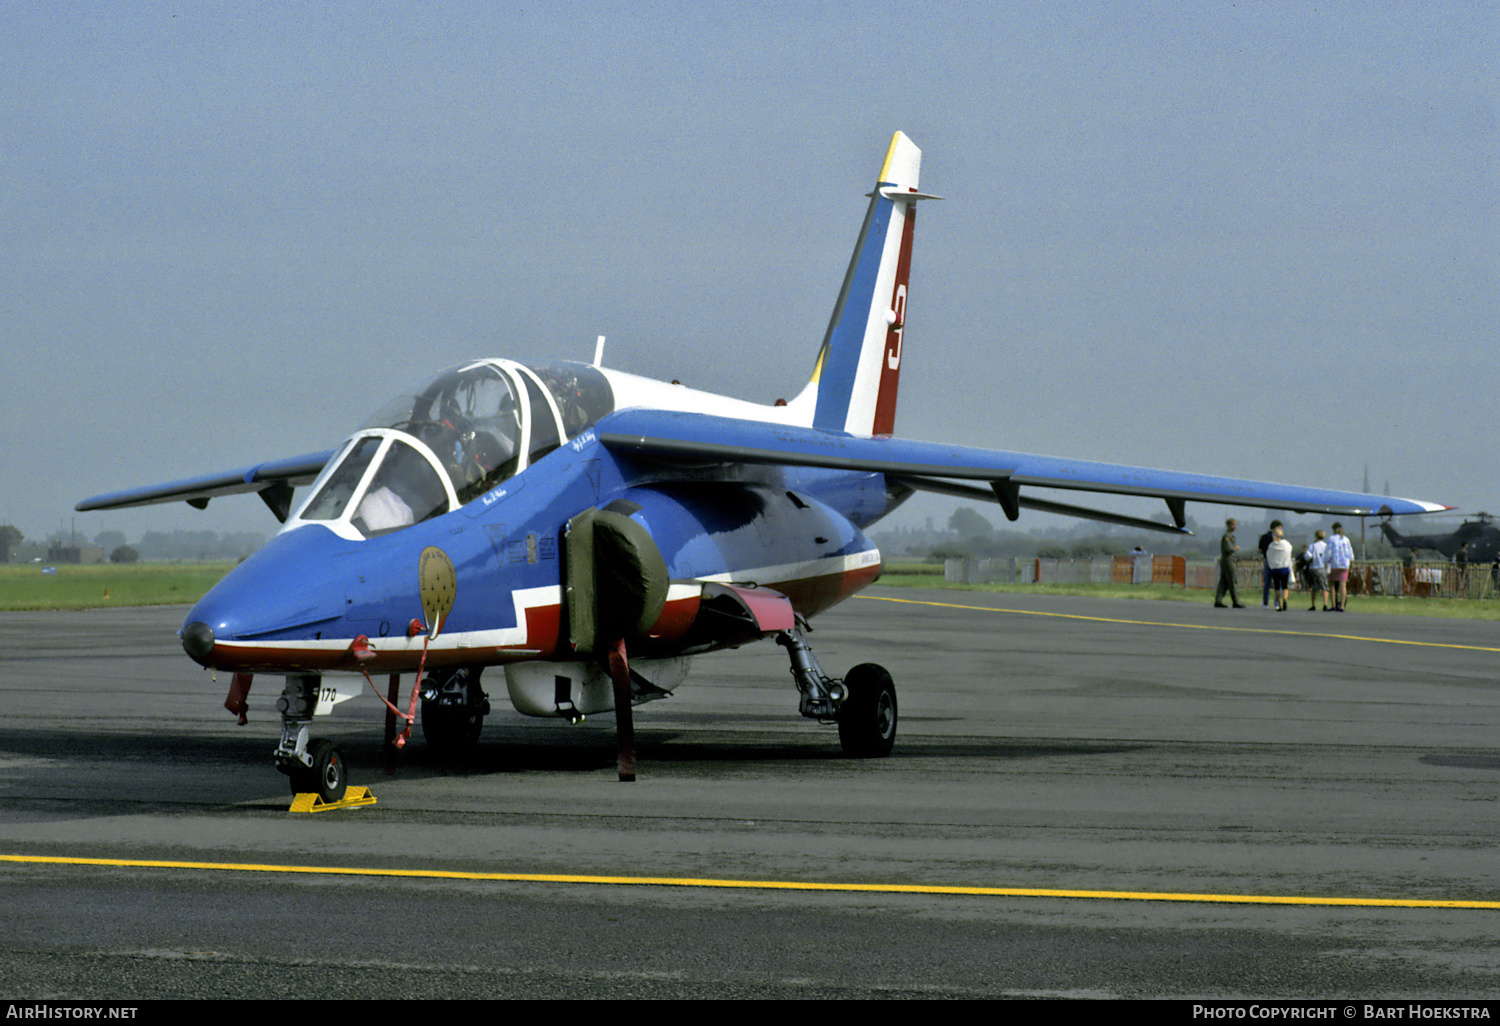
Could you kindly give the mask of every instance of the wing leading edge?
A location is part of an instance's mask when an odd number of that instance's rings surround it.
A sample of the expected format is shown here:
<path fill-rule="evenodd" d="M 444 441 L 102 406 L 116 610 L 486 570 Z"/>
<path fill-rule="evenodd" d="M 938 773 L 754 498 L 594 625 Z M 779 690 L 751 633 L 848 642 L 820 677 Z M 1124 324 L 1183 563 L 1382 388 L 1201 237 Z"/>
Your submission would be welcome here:
<path fill-rule="evenodd" d="M 687 413 L 634 409 L 618 412 L 598 425 L 600 441 L 613 451 L 679 463 L 738 462 L 787 465 L 885 473 L 912 487 L 998 501 L 1012 521 L 1023 507 L 1094 517 L 1093 511 L 1020 496 L 1022 487 L 1039 487 L 1162 498 L 1178 529 L 1185 527 L 1184 503 L 1190 501 L 1350 516 L 1424 513 L 1453 508 L 1419 500 L 960 446 L 888 437 L 858 437 L 831 431 Z M 972 485 L 957 482 L 986 481 L 993 496 Z M 1154 523 L 1125 518 L 1140 527 Z"/>
<path fill-rule="evenodd" d="M 279 520 L 284 521 L 289 513 L 293 487 L 313 482 L 338 449 L 256 464 L 249 467 L 91 497 L 78 503 L 75 508 L 79 512 L 124 508 L 177 501 L 184 501 L 198 508 L 204 508 L 210 499 L 231 494 L 258 493 Z"/>

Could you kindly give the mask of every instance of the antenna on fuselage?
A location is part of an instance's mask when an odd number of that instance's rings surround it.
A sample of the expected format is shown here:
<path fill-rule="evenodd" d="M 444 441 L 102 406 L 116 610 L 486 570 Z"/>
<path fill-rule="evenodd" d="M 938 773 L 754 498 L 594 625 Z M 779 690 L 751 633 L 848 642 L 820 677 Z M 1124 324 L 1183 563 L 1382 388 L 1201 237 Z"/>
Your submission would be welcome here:
<path fill-rule="evenodd" d="M 596 347 L 592 365 L 601 368 L 606 336 L 600 334 L 597 338 Z"/>

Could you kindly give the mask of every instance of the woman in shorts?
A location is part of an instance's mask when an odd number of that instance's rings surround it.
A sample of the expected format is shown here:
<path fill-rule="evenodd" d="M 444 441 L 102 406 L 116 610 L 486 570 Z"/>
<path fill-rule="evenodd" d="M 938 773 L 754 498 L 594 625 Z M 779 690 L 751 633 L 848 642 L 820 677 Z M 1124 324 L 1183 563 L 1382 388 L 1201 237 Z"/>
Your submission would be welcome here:
<path fill-rule="evenodd" d="M 1292 546 L 1283 536 L 1283 528 L 1278 524 L 1272 528 L 1273 539 L 1266 551 L 1266 563 L 1270 588 L 1277 600 L 1277 611 L 1285 611 L 1288 607 L 1287 599 L 1292 559 Z"/>

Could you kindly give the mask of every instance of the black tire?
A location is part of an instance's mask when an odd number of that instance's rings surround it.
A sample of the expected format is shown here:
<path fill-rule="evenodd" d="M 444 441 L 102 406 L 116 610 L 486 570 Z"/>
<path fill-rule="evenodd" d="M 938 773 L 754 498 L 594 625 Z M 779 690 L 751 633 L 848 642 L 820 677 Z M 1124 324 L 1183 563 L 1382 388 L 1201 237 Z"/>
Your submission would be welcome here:
<path fill-rule="evenodd" d="M 440 756 L 451 756 L 468 751 L 476 745 L 481 735 L 484 719 L 489 710 L 487 696 L 480 687 L 478 671 L 461 668 L 453 671 L 438 671 L 422 681 L 421 722 L 424 739 Z"/>
<path fill-rule="evenodd" d="M 839 708 L 837 718 L 841 746 L 847 755 L 858 758 L 884 758 L 892 751 L 897 732 L 898 710 L 895 686 L 889 673 L 878 664 L 861 664 L 850 671 L 843 681 L 849 695 Z"/>
<path fill-rule="evenodd" d="M 421 725 L 426 743 L 440 754 L 451 755 L 466 751 L 476 745 L 482 730 L 483 716 L 462 707 L 441 705 L 423 701 L 421 709 Z"/>
<path fill-rule="evenodd" d="M 308 751 L 313 760 L 313 767 L 293 765 L 289 772 L 292 794 L 315 793 L 326 803 L 338 802 L 344 798 L 348 787 L 347 769 L 341 752 L 327 739 L 315 739 L 310 743 Z"/>

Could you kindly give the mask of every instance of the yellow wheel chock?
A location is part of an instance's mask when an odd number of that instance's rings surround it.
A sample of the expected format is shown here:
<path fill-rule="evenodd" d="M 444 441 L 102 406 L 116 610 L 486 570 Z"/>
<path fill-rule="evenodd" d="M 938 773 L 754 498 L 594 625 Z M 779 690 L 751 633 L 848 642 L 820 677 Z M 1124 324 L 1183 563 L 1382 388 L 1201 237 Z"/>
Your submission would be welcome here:
<path fill-rule="evenodd" d="M 295 795 L 288 812 L 296 813 L 314 813 L 376 804 L 377 799 L 366 787 L 348 786 L 344 799 L 334 802 L 325 802 L 316 792 L 300 793 Z"/>

